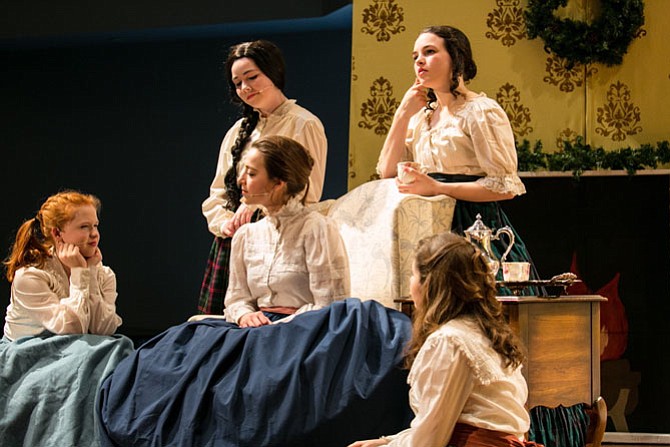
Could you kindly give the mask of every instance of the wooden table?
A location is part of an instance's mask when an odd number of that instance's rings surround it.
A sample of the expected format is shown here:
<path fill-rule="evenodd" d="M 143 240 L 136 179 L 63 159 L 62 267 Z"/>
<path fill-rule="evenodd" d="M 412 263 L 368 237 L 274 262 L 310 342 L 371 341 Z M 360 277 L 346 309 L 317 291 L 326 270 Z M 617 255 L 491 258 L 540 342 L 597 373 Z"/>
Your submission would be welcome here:
<path fill-rule="evenodd" d="M 552 298 L 513 296 L 498 297 L 513 329 L 519 335 L 527 350 L 527 360 L 524 364 L 523 372 L 528 384 L 529 394 L 527 405 L 529 409 L 540 404 L 551 407 L 561 404 L 567 406 L 582 402 L 591 404 L 600 394 L 600 329 L 599 304 L 607 299 L 597 295 L 576 295 Z M 412 300 L 407 299 L 397 301 L 402 311 L 410 316 L 413 306 Z"/>

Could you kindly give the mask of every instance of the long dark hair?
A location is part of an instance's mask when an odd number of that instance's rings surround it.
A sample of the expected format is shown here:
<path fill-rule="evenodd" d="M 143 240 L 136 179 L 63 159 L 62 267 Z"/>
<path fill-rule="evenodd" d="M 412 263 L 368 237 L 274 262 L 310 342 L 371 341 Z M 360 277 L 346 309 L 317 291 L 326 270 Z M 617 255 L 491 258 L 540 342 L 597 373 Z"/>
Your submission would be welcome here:
<path fill-rule="evenodd" d="M 443 38 L 445 48 L 452 60 L 452 70 L 450 84 L 450 91 L 454 96 L 458 96 L 459 77 L 462 76 L 464 81 L 467 82 L 475 78 L 477 71 L 477 67 L 473 58 L 470 42 L 466 35 L 458 29 L 453 27 L 444 25 L 445 26 L 431 26 L 423 29 L 420 34 L 431 33 Z M 437 100 L 434 93 L 431 89 L 429 92 L 429 104 Z"/>
<path fill-rule="evenodd" d="M 280 49 L 270 41 L 264 40 L 258 40 L 250 42 L 244 42 L 231 47 L 225 63 L 225 73 L 228 83 L 231 101 L 242 105 L 242 122 L 235 142 L 231 148 L 232 164 L 225 176 L 226 191 L 228 198 L 228 208 L 234 211 L 240 206 L 241 191 L 237 183 L 237 168 L 243 151 L 249 139 L 259 120 L 259 114 L 242 100 L 237 94 L 231 71 L 233 63 L 239 59 L 244 58 L 252 59 L 256 64 L 261 72 L 267 76 L 278 89 L 283 90 L 285 83 L 285 63 Z"/>
<path fill-rule="evenodd" d="M 480 251 L 464 238 L 452 233 L 442 233 L 421 240 L 418 245 L 415 257 L 415 266 L 419 273 L 421 304 L 414 312 L 412 338 L 408 347 L 406 366 L 410 367 L 428 336 L 449 321 L 458 317 L 467 316 L 473 318 L 486 336 L 491 340 L 493 349 L 501 355 L 505 366 L 518 367 L 524 360 L 523 348 L 519 339 L 512 331 L 504 316 L 501 303 L 496 299 L 496 288 L 495 279 Z"/>

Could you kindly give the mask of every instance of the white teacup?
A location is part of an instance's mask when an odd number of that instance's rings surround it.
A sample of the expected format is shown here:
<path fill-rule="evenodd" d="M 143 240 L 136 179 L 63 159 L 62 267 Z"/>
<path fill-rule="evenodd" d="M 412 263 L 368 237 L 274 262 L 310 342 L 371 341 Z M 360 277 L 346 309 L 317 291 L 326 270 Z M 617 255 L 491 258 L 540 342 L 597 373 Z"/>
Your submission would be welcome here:
<path fill-rule="evenodd" d="M 503 262 L 502 265 L 503 275 L 504 281 L 513 282 L 528 281 L 530 274 L 530 262 Z"/>
<path fill-rule="evenodd" d="M 415 174 L 408 172 L 406 168 L 411 168 L 415 170 L 420 171 L 421 167 L 418 162 L 410 161 L 404 161 L 397 164 L 397 177 L 400 182 L 404 184 L 412 183 L 415 179 Z"/>

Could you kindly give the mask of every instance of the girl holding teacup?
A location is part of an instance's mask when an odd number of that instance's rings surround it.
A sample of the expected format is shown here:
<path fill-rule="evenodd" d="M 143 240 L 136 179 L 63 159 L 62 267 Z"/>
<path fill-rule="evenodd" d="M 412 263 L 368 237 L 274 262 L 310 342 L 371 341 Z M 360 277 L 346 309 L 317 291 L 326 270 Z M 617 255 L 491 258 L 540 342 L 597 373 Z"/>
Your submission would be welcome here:
<path fill-rule="evenodd" d="M 448 26 L 433 26 L 423 30 L 416 39 L 412 55 L 417 80 L 406 92 L 397 110 L 379 158 L 377 169 L 382 178 L 398 177 L 399 192 L 433 196 L 443 194 L 457 199 L 452 226 L 453 231 L 462 232 L 474 222 L 477 214 L 481 214 L 483 223 L 493 229 L 511 225 L 498 202 L 511 199 L 525 193 L 525 188 L 517 173 L 517 158 L 513 132 L 508 117 L 499 104 L 482 93 L 474 93 L 465 85 L 476 76 L 477 70 L 467 36 L 458 29 Z M 515 233 L 515 241 L 507 261 L 531 261 L 523 241 Z M 495 240 L 491 245 L 495 255 L 498 259 L 508 246 L 508 240 Z M 398 165 L 407 160 L 415 162 L 419 166 Z M 538 277 L 534 271 L 530 277 Z"/>

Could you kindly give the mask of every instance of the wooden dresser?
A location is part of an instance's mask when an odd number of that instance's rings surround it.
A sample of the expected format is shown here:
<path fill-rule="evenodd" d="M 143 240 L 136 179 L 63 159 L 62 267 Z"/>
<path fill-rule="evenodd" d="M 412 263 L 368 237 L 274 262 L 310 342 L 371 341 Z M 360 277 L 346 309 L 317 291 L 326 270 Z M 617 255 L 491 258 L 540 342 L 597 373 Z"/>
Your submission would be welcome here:
<path fill-rule="evenodd" d="M 527 360 L 522 369 L 529 387 L 528 408 L 540 405 L 552 407 L 560 404 L 567 406 L 581 402 L 592 403 L 600 394 L 600 329 L 599 304 L 607 299 L 596 295 L 550 297 L 497 297 L 503 304 L 511 325 L 520 337 L 527 349 Z M 410 300 L 397 300 L 402 311 L 411 315 L 413 304 Z"/>

